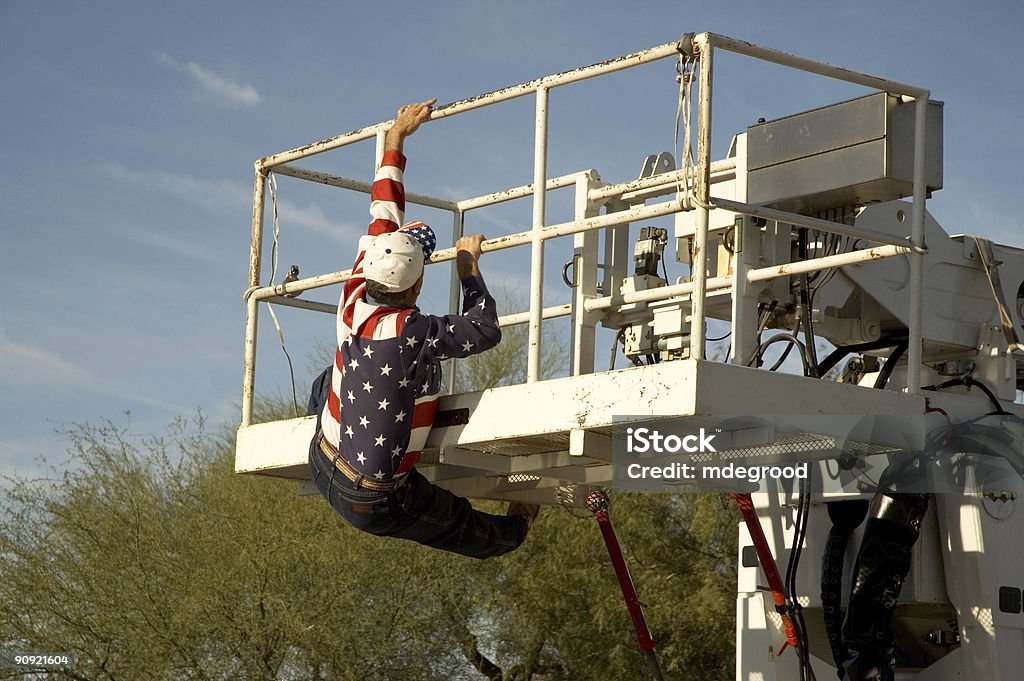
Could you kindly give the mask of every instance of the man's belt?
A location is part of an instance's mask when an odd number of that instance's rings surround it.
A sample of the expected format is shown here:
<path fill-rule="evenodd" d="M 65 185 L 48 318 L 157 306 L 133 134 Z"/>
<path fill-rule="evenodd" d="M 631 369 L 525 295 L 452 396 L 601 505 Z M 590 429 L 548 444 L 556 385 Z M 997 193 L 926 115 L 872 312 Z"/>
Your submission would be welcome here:
<path fill-rule="evenodd" d="M 334 464 L 335 468 L 339 471 L 358 488 L 385 493 L 393 492 L 401 486 L 407 480 L 407 473 L 386 482 L 369 479 L 357 471 L 340 456 L 336 448 L 320 433 L 319 438 L 319 446 L 322 453 Z"/>

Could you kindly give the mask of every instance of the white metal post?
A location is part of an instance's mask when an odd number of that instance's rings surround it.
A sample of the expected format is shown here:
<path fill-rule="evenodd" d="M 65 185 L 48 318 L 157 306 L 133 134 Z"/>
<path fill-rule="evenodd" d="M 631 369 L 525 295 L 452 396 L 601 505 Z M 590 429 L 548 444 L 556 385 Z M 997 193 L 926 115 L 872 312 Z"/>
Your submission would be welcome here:
<path fill-rule="evenodd" d="M 751 217 L 737 215 L 733 235 L 733 284 L 731 318 L 728 362 L 743 366 L 756 352 L 756 346 L 758 287 L 748 285 L 747 272 L 759 262 L 761 253 L 759 229 Z M 738 168 L 734 173 L 734 198 L 746 202 L 748 197 L 747 186 L 747 151 L 746 136 L 739 136 L 735 141 L 735 160 L 738 167 L 742 159 L 742 171 Z M 712 181 L 714 177 L 714 166 L 712 166 Z"/>
<path fill-rule="evenodd" d="M 924 255 L 920 249 L 910 254 L 910 306 L 909 313 L 907 391 L 912 394 L 919 392 L 921 383 L 922 343 L 923 338 L 922 319 L 923 293 Z M 917 96 L 915 103 L 915 132 L 912 225 L 911 243 L 919 249 L 924 248 L 925 204 L 926 198 L 925 171 L 926 127 L 929 93 L 925 92 Z"/>
<path fill-rule="evenodd" d="M 252 424 L 254 405 L 254 392 L 257 336 L 258 326 L 258 309 L 259 299 L 251 294 L 246 303 L 246 319 L 242 405 L 242 426 L 248 426 Z"/>
<path fill-rule="evenodd" d="M 725 359 L 734 364 L 744 365 L 753 352 L 750 347 L 756 327 L 751 328 L 752 317 L 750 308 L 754 303 L 749 300 L 747 274 L 750 267 L 748 263 L 748 248 L 754 250 L 757 239 L 752 217 L 743 216 L 737 220 L 734 232 L 734 247 L 732 279 L 731 323 L 730 328 L 730 356 Z"/>
<path fill-rule="evenodd" d="M 530 303 L 530 322 L 528 340 L 527 383 L 536 382 L 540 378 L 541 329 L 543 306 L 544 242 L 541 235 L 545 220 L 546 186 L 547 118 L 548 92 L 547 87 L 539 87 L 536 93 L 536 112 L 533 209 L 531 256 Z"/>
<path fill-rule="evenodd" d="M 450 285 L 450 292 L 449 313 L 453 315 L 459 314 L 461 298 L 461 282 L 458 275 L 458 271 L 455 260 L 451 264 Z M 463 234 L 464 226 L 464 213 L 460 210 L 453 210 L 452 242 L 453 246 Z M 457 365 L 456 359 L 450 359 L 448 363 L 448 369 L 449 393 L 455 393 Z"/>
<path fill-rule="evenodd" d="M 572 270 L 575 288 L 573 289 L 572 350 L 571 375 L 589 374 L 595 372 L 595 352 L 596 326 L 593 313 L 588 313 L 585 308 L 585 300 L 596 297 L 598 260 L 598 232 L 594 230 L 575 234 Z M 599 207 L 591 203 L 589 199 L 590 188 L 597 180 L 597 172 L 592 170 L 577 177 L 575 202 L 575 220 L 581 220 L 598 215 Z"/>
<path fill-rule="evenodd" d="M 254 291 L 260 284 L 265 191 L 268 172 L 257 163 L 255 167 L 251 236 L 250 266 L 246 322 L 243 375 L 242 414 L 242 426 L 251 425 L 253 410 L 258 313 Z"/>
<path fill-rule="evenodd" d="M 700 70 L 697 153 L 698 157 L 696 185 L 697 218 L 692 261 L 691 280 L 694 286 L 691 302 L 690 356 L 695 359 L 704 359 L 705 329 L 704 311 L 706 298 L 707 260 L 707 236 L 709 221 L 710 191 L 712 85 L 713 47 L 705 34 L 698 38 Z"/>
<path fill-rule="evenodd" d="M 387 129 L 379 129 L 376 133 L 375 162 L 374 167 L 374 176 L 381 165 L 385 148 Z"/>

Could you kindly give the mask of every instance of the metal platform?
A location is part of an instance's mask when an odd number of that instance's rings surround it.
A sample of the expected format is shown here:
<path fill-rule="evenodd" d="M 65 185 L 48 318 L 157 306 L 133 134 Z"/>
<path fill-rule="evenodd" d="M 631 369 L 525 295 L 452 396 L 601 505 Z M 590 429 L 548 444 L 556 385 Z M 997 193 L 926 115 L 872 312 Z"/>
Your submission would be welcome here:
<path fill-rule="evenodd" d="M 828 445 L 844 435 L 844 420 L 853 415 L 916 415 L 924 412 L 923 397 L 707 361 L 683 360 L 442 397 L 437 420 L 418 468 L 430 479 L 452 491 L 469 497 L 556 503 L 553 488 L 565 485 L 607 485 L 612 479 L 613 428 L 675 417 L 697 429 L 703 419 L 743 414 L 791 417 L 792 432 L 800 431 Z M 315 416 L 240 427 L 235 471 L 302 480 L 308 479 L 308 444 L 315 429 Z M 781 432 L 772 439 L 781 445 L 772 462 L 813 459 L 811 449 L 829 453 L 826 446 L 795 446 L 787 453 Z M 721 459 L 749 456 L 750 441 L 736 441 L 721 450 Z M 821 428 L 821 416 L 839 417 L 835 428 Z"/>

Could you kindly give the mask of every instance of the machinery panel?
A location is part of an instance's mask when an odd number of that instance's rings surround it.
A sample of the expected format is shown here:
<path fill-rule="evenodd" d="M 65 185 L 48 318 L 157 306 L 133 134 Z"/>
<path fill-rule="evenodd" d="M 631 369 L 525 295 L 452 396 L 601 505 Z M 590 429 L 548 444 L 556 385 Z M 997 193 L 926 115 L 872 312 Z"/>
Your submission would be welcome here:
<path fill-rule="evenodd" d="M 804 213 L 842 206 L 887 201 L 912 194 L 914 143 L 914 106 L 886 93 L 871 95 L 749 127 L 747 131 L 748 177 L 748 198 L 750 202 Z M 930 191 L 942 188 L 942 103 L 932 101 L 929 105 L 926 145 L 926 183 Z"/>

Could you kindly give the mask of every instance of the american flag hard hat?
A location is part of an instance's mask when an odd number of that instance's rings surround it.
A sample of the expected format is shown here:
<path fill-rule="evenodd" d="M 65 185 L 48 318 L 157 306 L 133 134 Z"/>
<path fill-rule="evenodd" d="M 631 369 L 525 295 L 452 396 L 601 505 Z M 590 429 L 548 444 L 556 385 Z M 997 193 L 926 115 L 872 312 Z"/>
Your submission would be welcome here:
<path fill-rule="evenodd" d="M 424 260 L 428 260 L 436 247 L 436 238 L 435 234 L 431 228 L 423 222 L 414 221 L 403 224 L 399 231 L 400 231 L 414 238 L 420 245 L 423 251 L 424 256 Z"/>

